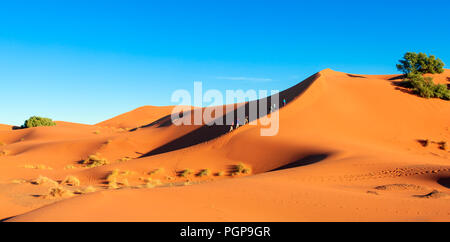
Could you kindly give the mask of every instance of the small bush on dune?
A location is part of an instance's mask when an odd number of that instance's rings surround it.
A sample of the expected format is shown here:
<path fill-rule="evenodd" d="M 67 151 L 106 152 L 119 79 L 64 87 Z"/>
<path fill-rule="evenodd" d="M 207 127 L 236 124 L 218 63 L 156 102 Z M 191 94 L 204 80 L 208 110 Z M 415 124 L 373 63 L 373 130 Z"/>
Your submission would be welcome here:
<path fill-rule="evenodd" d="M 431 77 L 425 77 L 425 79 L 422 75 L 418 74 L 408 74 L 406 80 L 405 78 L 405 82 L 407 82 L 411 85 L 413 92 L 422 97 L 427 98 L 440 98 L 446 100 L 450 100 L 450 91 L 445 85 L 441 84 L 435 84 L 432 79 Z"/>
<path fill-rule="evenodd" d="M 233 176 L 235 176 L 243 174 L 249 174 L 251 173 L 251 169 L 242 163 L 240 163 L 234 167 L 234 169 L 231 174 Z"/>
<path fill-rule="evenodd" d="M 32 183 L 36 185 L 47 185 L 58 186 L 59 184 L 55 181 L 47 177 L 43 176 L 40 175 L 37 179 L 35 179 Z"/>
<path fill-rule="evenodd" d="M 0 156 L 5 156 L 9 154 L 9 151 L 7 150 L 3 150 L 1 151 L 0 152 Z"/>
<path fill-rule="evenodd" d="M 24 122 L 23 128 L 27 128 L 43 126 L 54 126 L 57 124 L 51 120 L 53 119 L 35 116 L 33 116 Z"/>
<path fill-rule="evenodd" d="M 68 176 L 60 183 L 63 184 L 73 186 L 80 186 L 80 183 L 79 179 L 74 176 Z"/>
<path fill-rule="evenodd" d="M 83 164 L 90 168 L 101 166 L 109 164 L 109 163 L 106 159 L 98 157 L 97 155 L 90 155 L 87 159 L 82 162 L 82 164 Z"/>
<path fill-rule="evenodd" d="M 197 176 L 201 177 L 208 176 L 212 173 L 211 172 L 209 169 L 204 169 L 200 171 L 197 175 Z"/>
<path fill-rule="evenodd" d="M 47 199 L 58 198 L 70 197 L 74 195 L 75 194 L 71 191 L 59 186 L 56 187 L 50 188 L 49 193 L 43 197 Z"/>
<path fill-rule="evenodd" d="M 108 181 L 108 187 L 111 189 L 115 189 L 119 188 L 119 185 L 123 186 L 128 187 L 129 185 L 128 179 L 123 177 L 130 175 L 132 173 L 129 171 L 120 172 L 120 170 L 118 169 L 114 169 L 106 178 L 107 183 Z"/>
<path fill-rule="evenodd" d="M 182 170 L 184 171 L 180 172 L 179 176 L 182 177 L 186 177 L 194 172 L 190 169 L 185 169 L 187 170 Z"/>

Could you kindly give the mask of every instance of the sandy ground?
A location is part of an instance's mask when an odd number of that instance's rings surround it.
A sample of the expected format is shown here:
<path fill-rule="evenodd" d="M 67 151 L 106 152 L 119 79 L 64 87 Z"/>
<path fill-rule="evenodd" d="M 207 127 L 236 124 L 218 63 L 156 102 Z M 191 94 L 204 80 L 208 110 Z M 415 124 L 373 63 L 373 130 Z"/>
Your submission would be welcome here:
<path fill-rule="evenodd" d="M 247 125 L 230 132 L 227 126 L 220 127 L 203 125 L 179 126 L 171 124 L 169 115 L 173 107 L 161 107 L 145 106 L 95 125 L 86 125 L 57 121 L 57 126 L 15 130 L 10 126 L 0 124 L 0 219 L 8 221 L 450 221 L 450 101 L 421 98 L 396 85 L 399 75 L 357 75 L 338 72 L 327 69 L 316 74 L 297 85 L 280 93 L 281 99 L 286 99 L 289 103 L 277 111 L 280 119 L 280 129 L 276 136 L 266 137 L 260 136 L 261 125 Z M 105 162 L 94 168 L 82 163 L 90 154 Z M 441 74 L 434 75 L 436 82 L 449 84 L 450 69 Z M 69 175 L 79 178 L 80 184 L 59 184 Z M 44 176 L 55 181 L 39 184 L 38 176 Z M 55 196 L 48 192 L 57 185 L 61 188 Z M 241 164 L 245 168 L 243 172 L 236 172 L 236 165 Z M 183 118 L 192 118 L 192 112 L 186 112 Z M 107 178 L 116 169 L 114 175 Z"/>

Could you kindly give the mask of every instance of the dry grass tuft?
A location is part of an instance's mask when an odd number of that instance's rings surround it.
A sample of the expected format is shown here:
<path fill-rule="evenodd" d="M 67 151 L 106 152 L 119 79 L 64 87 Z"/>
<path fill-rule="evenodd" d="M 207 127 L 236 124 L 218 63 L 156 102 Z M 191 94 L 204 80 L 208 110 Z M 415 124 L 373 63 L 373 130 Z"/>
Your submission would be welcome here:
<path fill-rule="evenodd" d="M 35 165 L 31 165 L 27 164 L 28 165 L 24 165 L 23 168 L 32 169 L 47 170 L 53 170 L 53 168 L 42 164 Z"/>
<path fill-rule="evenodd" d="M 33 181 L 32 180 L 32 184 L 39 185 L 46 185 L 59 186 L 58 182 L 55 181 L 47 177 L 43 176 L 40 175 L 38 178 Z"/>
<path fill-rule="evenodd" d="M 48 194 L 43 196 L 46 199 L 61 198 L 70 197 L 74 195 L 75 194 L 71 191 L 64 188 L 60 186 L 58 186 L 56 187 L 50 188 L 49 192 Z"/>
<path fill-rule="evenodd" d="M 204 169 L 200 171 L 197 175 L 199 177 L 210 176 L 211 172 L 210 169 Z"/>
<path fill-rule="evenodd" d="M 90 155 L 87 159 L 82 162 L 82 164 L 87 165 L 85 166 L 91 168 L 106 165 L 110 163 L 105 158 L 101 158 L 97 155 Z"/>
<path fill-rule="evenodd" d="M 0 152 L 0 156 L 6 156 L 10 154 L 11 153 L 7 150 L 3 150 L 1 151 Z"/>
<path fill-rule="evenodd" d="M 131 160 L 133 158 L 131 158 L 127 156 L 122 158 L 121 158 L 117 161 L 122 162 L 123 162 Z"/>
<path fill-rule="evenodd" d="M 80 186 L 81 183 L 80 182 L 78 178 L 74 176 L 68 175 L 70 176 L 68 176 L 60 183 L 62 184 L 72 186 Z"/>
<path fill-rule="evenodd" d="M 120 170 L 118 169 L 114 169 L 106 178 L 107 183 L 108 181 L 108 187 L 111 189 L 115 189 L 120 188 L 120 186 L 124 187 L 128 187 L 130 186 L 127 178 L 124 178 L 130 174 L 134 173 L 130 171 L 126 171 L 120 172 Z"/>
<path fill-rule="evenodd" d="M 67 165 L 67 167 L 66 165 L 64 169 L 73 169 L 77 168 L 73 165 Z"/>
<path fill-rule="evenodd" d="M 180 178 L 181 177 L 186 177 L 192 174 L 194 172 L 190 169 L 186 169 L 182 171 L 179 173 Z"/>
<path fill-rule="evenodd" d="M 252 172 L 251 168 L 250 168 L 244 164 L 243 163 L 239 163 L 239 164 L 235 166 L 231 174 L 233 176 L 237 176 L 242 174 L 246 174 L 246 175 L 251 173 Z"/>

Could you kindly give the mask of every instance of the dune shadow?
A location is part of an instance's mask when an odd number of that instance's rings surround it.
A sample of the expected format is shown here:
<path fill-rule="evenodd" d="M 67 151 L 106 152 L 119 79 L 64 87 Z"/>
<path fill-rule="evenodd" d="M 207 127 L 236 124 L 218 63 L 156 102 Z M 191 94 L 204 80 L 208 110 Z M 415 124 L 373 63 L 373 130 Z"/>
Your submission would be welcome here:
<path fill-rule="evenodd" d="M 351 74 L 347 74 L 347 76 L 357 78 L 366 78 L 366 77 L 358 75 Z"/>
<path fill-rule="evenodd" d="M 5 222 L 10 219 L 14 218 L 16 216 L 10 216 L 12 217 L 8 217 L 1 219 L 0 218 L 0 222 Z"/>
<path fill-rule="evenodd" d="M 439 184 L 449 189 L 450 189 L 450 177 L 444 177 L 446 178 L 441 178 L 437 180 L 438 184 Z"/>
<path fill-rule="evenodd" d="M 330 154 L 314 154 L 303 157 L 298 160 L 282 166 L 275 169 L 269 171 L 275 171 L 287 169 L 299 167 L 309 165 L 322 161 L 330 156 Z"/>
<path fill-rule="evenodd" d="M 172 123 L 170 118 L 171 116 L 170 114 L 165 116 L 164 116 L 153 122 L 149 124 L 141 126 L 138 127 L 130 130 L 130 132 L 132 132 L 138 130 L 140 128 L 144 128 L 151 127 L 155 126 L 159 124 L 158 128 L 159 127 L 166 127 L 171 125 Z"/>
<path fill-rule="evenodd" d="M 390 80 L 401 80 L 405 79 L 406 75 L 404 74 L 402 75 L 396 76 L 389 79 Z"/>
<path fill-rule="evenodd" d="M 249 123 L 267 115 L 271 113 L 271 100 L 273 96 L 269 96 L 261 99 L 248 102 L 241 106 L 236 108 L 236 103 L 234 111 L 229 112 L 224 115 L 213 120 L 209 123 L 201 126 L 193 131 L 167 143 L 141 156 L 142 157 L 146 157 L 169 152 L 206 142 L 219 137 L 229 132 L 232 125 L 227 125 L 227 116 L 230 115 L 234 118 L 233 124 L 244 122 L 236 118 L 243 113 L 248 119 Z M 279 100 L 284 100 L 287 105 L 293 100 L 304 92 L 317 78 L 319 74 L 317 73 L 294 86 L 279 93 Z M 265 112 L 259 113 L 258 111 L 256 115 L 250 115 L 249 110 L 251 106 L 257 107 L 257 110 L 264 110 L 264 106 L 261 109 L 260 105 L 265 105 Z M 191 118 L 194 111 L 192 110 L 183 113 L 183 118 L 187 113 L 191 113 Z M 163 117 L 162 119 L 167 118 L 168 120 L 163 122 L 171 122 L 170 114 L 169 117 Z M 286 105 L 280 104 L 277 108 L 282 108 Z M 217 125 L 218 122 L 224 125 Z"/>

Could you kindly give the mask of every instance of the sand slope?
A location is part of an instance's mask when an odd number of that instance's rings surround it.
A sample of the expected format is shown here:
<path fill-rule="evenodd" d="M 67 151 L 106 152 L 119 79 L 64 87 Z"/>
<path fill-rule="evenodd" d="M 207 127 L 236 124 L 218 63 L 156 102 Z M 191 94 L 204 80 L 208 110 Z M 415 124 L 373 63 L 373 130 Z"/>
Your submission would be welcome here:
<path fill-rule="evenodd" d="M 260 137 L 260 125 L 247 125 L 229 133 L 228 127 L 188 126 L 175 126 L 167 122 L 172 107 L 144 107 L 93 126 L 72 124 L 11 131 L 0 130 L 0 141 L 6 143 L 0 149 L 8 151 L 6 155 L 0 156 L 0 203 L 12 208 L 0 212 L 0 218 L 13 217 L 10 221 L 402 221 L 449 221 L 450 215 L 450 155 L 449 150 L 442 149 L 442 142 L 450 142 L 450 103 L 444 100 L 420 98 L 395 85 L 399 75 L 357 75 L 338 72 L 327 69 L 316 74 L 299 84 L 279 94 L 289 102 L 279 110 L 280 126 L 278 136 Z M 22 184 L 9 184 L 12 179 L 33 179 L 40 174 L 59 180 L 70 174 L 80 178 L 83 187 L 89 185 L 97 187 L 98 192 L 67 199 L 50 200 L 28 194 L 42 194 L 46 192 L 44 188 L 26 182 Z M 130 186 L 115 190 L 104 189 L 105 177 L 114 169 L 131 171 L 127 176 Z M 109 160 L 111 164 L 89 169 L 76 163 L 95 153 Z M 234 176 L 229 175 L 235 165 L 241 162 L 252 169 L 251 174 Z M 162 186 L 151 189 L 137 188 L 145 177 L 161 180 Z M 35 163 L 51 166 L 53 170 L 27 169 L 20 167 L 31 160 Z M 203 169 L 209 169 L 212 173 L 223 172 L 223 176 L 194 176 Z M 437 82 L 445 83 L 450 75 L 450 69 L 434 77 Z M 188 168 L 196 172 L 186 177 L 176 176 L 179 172 Z M 74 165 L 76 169 L 63 169 L 68 165 Z M 161 169 L 157 174 L 148 175 L 156 169 Z M 141 128 L 128 130 L 122 128 Z"/>

